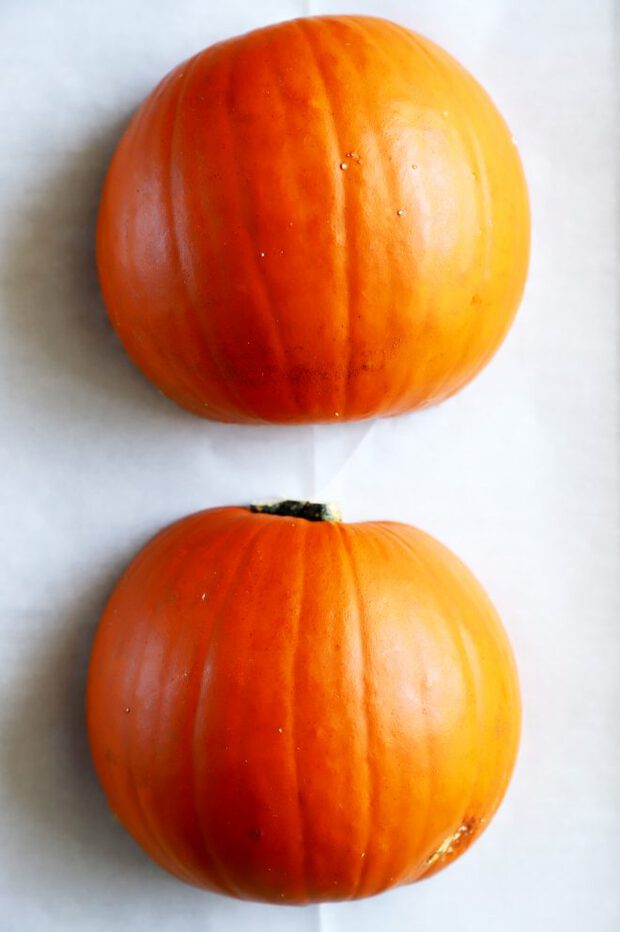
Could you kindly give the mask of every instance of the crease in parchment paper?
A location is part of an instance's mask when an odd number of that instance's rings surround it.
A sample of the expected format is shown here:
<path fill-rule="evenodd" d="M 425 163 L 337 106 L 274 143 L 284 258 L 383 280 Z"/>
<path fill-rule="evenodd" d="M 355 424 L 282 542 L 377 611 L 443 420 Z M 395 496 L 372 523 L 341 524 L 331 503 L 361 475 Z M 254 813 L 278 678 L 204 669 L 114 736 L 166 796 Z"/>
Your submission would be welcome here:
<path fill-rule="evenodd" d="M 311 497 L 318 500 L 328 497 L 334 486 L 349 467 L 373 430 L 374 421 L 360 421 L 345 424 L 329 425 L 314 425 L 312 432 Z"/>

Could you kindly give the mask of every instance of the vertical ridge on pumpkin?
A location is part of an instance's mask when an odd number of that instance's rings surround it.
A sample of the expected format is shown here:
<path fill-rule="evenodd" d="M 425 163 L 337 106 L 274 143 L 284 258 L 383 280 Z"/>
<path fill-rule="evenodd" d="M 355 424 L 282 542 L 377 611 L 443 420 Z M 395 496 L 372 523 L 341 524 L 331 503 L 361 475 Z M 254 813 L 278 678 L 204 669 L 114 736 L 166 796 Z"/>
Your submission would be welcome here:
<path fill-rule="evenodd" d="M 359 49 L 355 49 L 355 43 L 350 43 L 349 56 L 358 55 L 360 60 L 356 62 L 361 99 L 363 103 L 366 124 L 363 135 L 365 149 L 371 148 L 371 152 L 365 153 L 364 159 L 365 171 L 372 170 L 371 184 L 365 187 L 359 202 L 356 206 L 359 212 L 363 213 L 368 204 L 372 204 L 376 200 L 384 204 L 396 204 L 401 202 L 394 183 L 395 173 L 382 151 L 374 119 L 370 112 L 365 83 L 363 79 L 364 67 L 363 57 L 366 45 L 372 47 L 375 52 L 384 59 L 386 70 L 392 70 L 393 62 L 369 29 L 364 17 L 344 16 L 342 20 L 348 31 L 358 38 Z M 389 227 L 383 219 L 382 234 L 378 239 L 384 249 L 390 272 L 384 285 L 387 292 L 385 299 L 388 318 L 394 318 L 394 280 L 401 272 L 399 258 L 389 234 Z M 362 320 L 361 331 L 371 323 L 376 314 L 376 307 L 358 301 L 358 309 Z M 355 272 L 364 283 L 369 277 L 366 270 L 367 256 L 362 256 Z M 355 348 L 361 360 L 365 357 L 358 344 Z M 387 322 L 384 318 L 381 329 L 386 332 Z M 375 216 L 372 221 L 378 226 L 380 220 Z M 384 365 L 389 365 L 386 357 Z M 365 364 L 361 362 L 363 373 Z M 386 408 L 391 403 L 387 399 Z M 363 337 L 359 342 L 364 345 Z M 375 386 L 375 404 L 377 403 Z M 373 241 L 372 248 L 377 245 Z M 360 390 L 356 385 L 358 395 Z"/>
<path fill-rule="evenodd" d="M 146 779 L 144 775 L 149 769 L 146 761 L 142 762 L 142 774 L 138 773 L 135 751 L 141 747 L 141 743 L 135 734 L 143 702 L 138 698 L 149 646 L 153 639 L 155 625 L 151 623 L 147 628 L 140 656 L 140 662 L 134 676 L 133 684 L 125 711 L 128 715 L 125 728 L 126 746 L 126 779 L 135 810 L 146 834 L 150 839 L 161 864 L 171 870 L 187 882 L 191 882 L 191 873 L 181 859 L 173 850 L 171 840 L 166 838 L 151 805 L 142 803 L 141 784 Z M 178 562 L 175 558 L 167 568 L 167 572 L 158 576 L 155 585 L 161 591 L 167 590 L 181 569 Z M 174 525 L 160 543 L 167 543 L 169 550 L 171 541 L 182 534 L 182 528 Z M 156 714 L 157 730 L 161 732 L 161 718 Z M 151 752 L 156 753 L 160 743 L 156 739 Z M 157 794 L 157 786 L 151 786 L 151 794 Z M 152 664 L 148 671 L 149 675 L 153 673 Z M 153 584 L 153 580 L 148 578 L 144 581 Z M 160 654 L 164 654 L 165 641 Z M 158 705 L 161 699 L 160 694 L 157 698 Z"/>
<path fill-rule="evenodd" d="M 470 747 L 482 747 L 484 743 L 484 731 L 482 726 L 483 712 L 478 687 L 478 678 L 475 677 L 471 659 L 464 643 L 460 616 L 455 616 L 453 602 L 445 598 L 442 581 L 428 558 L 416 551 L 425 568 L 425 572 L 436 581 L 436 590 L 439 602 L 443 607 L 442 620 L 452 633 L 452 639 L 457 649 L 460 660 L 458 670 L 464 681 L 467 700 L 466 707 L 469 711 L 468 719 L 471 736 Z M 458 824 L 462 823 L 467 814 L 475 793 L 481 767 L 482 754 L 474 755 L 474 760 L 470 775 L 469 784 L 463 779 L 463 804 L 459 805 L 462 813 L 458 815 Z M 472 705 L 476 712 L 471 713 Z"/>
<path fill-rule="evenodd" d="M 208 696 L 207 689 L 211 686 L 212 678 L 204 676 L 208 666 L 213 665 L 215 653 L 224 624 L 224 610 L 235 597 L 236 591 L 235 584 L 240 578 L 252 555 L 257 540 L 267 529 L 261 525 L 251 530 L 248 522 L 248 532 L 242 548 L 239 548 L 236 560 L 228 574 L 226 586 L 221 584 L 221 597 L 216 609 L 210 637 L 198 668 L 202 678 L 193 713 L 192 741 L 191 752 L 194 760 L 192 794 L 197 821 L 203 844 L 211 863 L 211 872 L 214 868 L 216 882 L 225 892 L 231 892 L 238 896 L 242 896 L 242 891 L 230 876 L 230 872 L 208 839 L 208 834 L 205 830 L 205 807 L 217 805 L 217 800 L 200 800 L 196 776 L 203 771 L 202 759 L 209 752 L 203 747 L 197 754 L 196 749 L 200 726 L 204 726 L 208 704 Z"/>
<path fill-rule="evenodd" d="M 426 803 L 424 810 L 424 815 L 421 825 L 416 825 L 416 849 L 423 849 L 430 819 L 434 808 L 435 782 L 435 776 L 436 766 L 431 729 L 429 723 L 428 710 L 426 702 L 426 659 L 424 655 L 423 646 L 420 642 L 416 647 L 419 663 L 419 691 L 421 702 L 422 720 L 424 725 L 425 739 L 423 744 L 426 754 L 426 768 L 427 780 Z M 384 545 L 387 541 L 390 558 L 394 559 L 394 549 L 401 550 L 404 546 L 416 565 L 421 565 L 421 560 L 417 549 L 412 542 L 404 542 L 401 536 L 394 527 L 382 522 L 378 522 L 373 525 L 374 530 L 383 538 Z M 410 874 L 413 867 L 417 872 L 417 865 L 409 865 L 402 877 L 402 882 L 409 882 L 416 879 L 417 874 Z"/>
<path fill-rule="evenodd" d="M 298 755 L 297 704 L 300 655 L 300 626 L 302 621 L 304 602 L 306 577 L 305 562 L 308 543 L 308 524 L 302 520 L 299 525 L 302 541 L 299 546 L 299 559 L 298 576 L 295 587 L 297 607 L 295 614 L 295 629 L 293 637 L 292 681 L 291 694 L 291 725 L 290 752 L 293 763 L 298 812 L 300 857 L 299 880 L 301 888 L 301 898 L 303 902 L 309 902 L 310 882 L 307 849 L 307 832 Z"/>
<path fill-rule="evenodd" d="M 167 207 L 169 219 L 169 236 L 171 247 L 180 269 L 179 281 L 185 298 L 184 305 L 176 306 L 173 311 L 177 333 L 191 353 L 191 341 L 190 330 L 200 338 L 202 346 L 206 349 L 212 364 L 218 367 L 218 362 L 207 341 L 202 327 L 196 325 L 200 315 L 196 314 L 195 297 L 190 291 L 188 280 L 188 264 L 184 257 L 179 230 L 185 219 L 185 191 L 179 164 L 179 143 L 181 106 L 185 98 L 185 93 L 194 69 L 200 61 L 200 55 L 195 55 L 185 63 L 183 73 L 174 89 L 175 93 L 172 120 L 169 135 L 168 177 L 166 182 L 162 183 L 162 187 L 167 193 Z M 195 374 L 191 370 L 184 374 L 184 369 L 177 364 L 175 368 L 183 381 L 189 396 L 193 398 L 196 394 L 194 382 Z M 231 399 L 234 403 L 238 403 L 238 399 Z"/>
<path fill-rule="evenodd" d="M 357 634 L 361 673 L 362 712 L 365 725 L 364 734 L 364 752 L 366 773 L 367 799 L 367 806 L 365 814 L 365 838 L 362 849 L 366 852 L 365 858 L 360 860 L 359 874 L 351 898 L 359 896 L 362 889 L 369 861 L 368 854 L 370 839 L 370 825 L 375 796 L 375 787 L 376 779 L 373 774 L 371 750 L 371 718 L 369 710 L 370 698 L 370 691 L 368 679 L 370 674 L 370 665 L 367 648 L 363 609 L 359 593 L 359 586 L 353 552 L 352 531 L 340 524 L 338 528 L 341 539 L 350 596 L 350 605 L 355 607 L 355 625 L 357 629 Z"/>
<path fill-rule="evenodd" d="M 346 401 L 346 375 L 350 350 L 348 346 L 350 334 L 350 298 L 351 292 L 348 227 L 347 222 L 347 194 L 345 173 L 339 167 L 344 153 L 342 143 L 339 137 L 336 117 L 333 112 L 333 96 L 329 90 L 318 52 L 310 31 L 303 20 L 296 20 L 295 24 L 303 38 L 313 60 L 315 72 L 326 106 L 326 111 L 329 115 L 330 130 L 325 136 L 331 140 L 329 148 L 331 152 L 329 158 L 333 168 L 334 177 L 333 192 L 335 203 L 335 215 L 338 234 L 334 258 L 339 257 L 336 263 L 340 267 L 339 278 L 345 292 L 338 301 L 342 310 L 342 327 L 344 334 L 337 342 L 343 346 L 344 367 L 337 402 L 338 408 L 333 412 L 337 417 L 343 412 Z"/>
<path fill-rule="evenodd" d="M 350 410 L 350 397 L 353 378 L 351 370 L 354 353 L 357 344 L 355 323 L 359 305 L 357 283 L 359 276 L 359 256 L 356 223 L 351 221 L 350 213 L 357 213 L 360 185 L 359 172 L 364 170 L 358 161 L 357 167 L 353 163 L 351 171 L 339 171 L 339 181 L 342 192 L 341 206 L 342 246 L 344 273 L 346 280 L 346 297 L 343 301 L 344 315 L 344 350 L 342 362 L 342 394 L 337 407 L 338 416 L 346 417 Z M 331 89 L 325 77 L 319 50 L 315 47 L 310 30 L 304 29 L 306 40 L 312 49 L 333 119 L 333 133 L 340 157 L 348 161 L 340 162 L 340 168 L 349 163 L 352 141 L 347 143 L 338 128 L 341 123 L 349 133 L 356 108 L 340 100 L 343 91 L 350 95 L 360 82 L 360 77 L 354 65 L 349 51 L 337 34 L 338 23 L 333 19 L 324 19 L 318 23 L 319 36 L 323 33 L 330 40 L 335 51 L 329 74 Z"/>
<path fill-rule="evenodd" d="M 208 861 L 207 866 L 201 865 L 199 870 L 192 864 L 192 883 L 209 883 L 213 889 L 233 895 L 238 894 L 238 890 L 229 882 L 210 846 L 200 825 L 196 789 L 192 775 L 195 771 L 197 716 L 197 708 L 200 700 L 202 677 L 214 647 L 214 641 L 218 633 L 219 618 L 218 614 L 227 596 L 227 588 L 221 587 L 215 600 L 211 594 L 208 607 L 209 616 L 216 615 L 204 629 L 197 643 L 193 660 L 191 678 L 196 684 L 192 691 L 187 710 L 183 717 L 184 731 L 189 738 L 184 764 L 184 784 L 177 787 L 177 791 L 189 799 L 189 806 L 193 814 L 191 821 L 192 838 L 187 840 L 195 856 L 198 852 L 193 847 L 197 845 L 202 855 Z M 190 553 L 193 558 L 199 552 L 202 560 L 209 564 L 230 546 L 229 538 L 235 534 L 242 519 L 241 515 L 231 524 L 230 535 L 223 534 L 214 547 L 212 543 L 213 530 L 196 541 Z M 238 567 L 245 557 L 240 551 Z M 247 544 L 249 549 L 254 539 L 250 539 Z M 180 632 L 185 633 L 180 625 Z"/>
<path fill-rule="evenodd" d="M 190 273 L 196 268 L 201 275 L 193 281 L 197 296 L 190 321 L 213 366 L 193 367 L 194 388 L 199 397 L 205 373 L 211 375 L 211 384 L 216 392 L 227 400 L 225 421 L 264 423 L 261 413 L 249 404 L 242 386 L 231 373 L 220 331 L 220 310 L 231 276 L 229 255 L 234 248 L 234 242 L 228 243 L 224 255 L 219 254 L 222 245 L 217 233 L 216 221 L 222 210 L 222 194 L 214 183 L 214 178 L 224 179 L 232 160 L 229 150 L 233 137 L 222 132 L 227 120 L 224 114 L 215 112 L 213 125 L 208 120 L 210 115 L 200 90 L 206 85 L 212 94 L 224 98 L 230 93 L 232 61 L 221 45 L 202 55 L 191 89 L 195 99 L 194 104 L 203 119 L 187 121 L 182 147 L 178 150 L 177 159 L 183 162 L 188 198 L 183 206 L 184 235 L 192 259 Z M 207 409 L 197 412 L 210 417 L 218 415 L 210 399 Z M 226 189 L 227 197 L 235 186 L 230 180 Z M 200 159 L 194 158 L 195 152 L 200 152 Z"/>
<path fill-rule="evenodd" d="M 466 329 L 462 339 L 462 348 L 450 369 L 446 369 L 444 377 L 437 385 L 438 394 L 442 394 L 446 385 L 453 380 L 455 372 L 462 370 L 469 371 L 473 362 L 467 360 L 474 346 L 481 327 L 494 325 L 488 318 L 492 315 L 481 315 L 479 293 L 482 289 L 487 287 L 493 267 L 493 253 L 494 245 L 491 233 L 494 224 L 493 211 L 493 202 L 487 164 L 477 132 L 473 129 L 466 102 L 463 98 L 463 85 L 455 80 L 452 72 L 445 67 L 440 50 L 421 36 L 413 36 L 413 42 L 435 65 L 437 73 L 445 86 L 449 88 L 451 95 L 462 100 L 464 105 L 460 107 L 458 115 L 462 129 L 461 137 L 469 148 L 469 162 L 474 165 L 474 174 L 482 196 L 478 204 L 480 241 L 479 248 L 484 254 L 484 259 L 480 273 L 482 277 L 470 304 L 469 325 Z M 465 69 L 458 66 L 469 91 L 475 93 L 481 89 L 473 77 Z M 507 326 L 505 322 L 499 329 L 494 341 L 494 345 L 500 340 Z M 495 328 L 505 320 L 501 315 L 496 315 Z"/>
<path fill-rule="evenodd" d="M 241 405 L 241 400 L 231 387 L 230 380 L 225 380 L 225 369 L 208 331 L 209 316 L 196 303 L 202 304 L 193 280 L 193 263 L 186 260 L 184 250 L 191 249 L 191 243 L 184 242 L 184 249 L 180 243 L 187 240 L 186 233 L 187 220 L 186 187 L 181 166 L 182 153 L 186 148 L 181 139 L 181 113 L 195 69 L 200 66 L 202 56 L 198 54 L 188 61 L 183 79 L 176 90 L 176 101 L 173 124 L 170 135 L 169 178 L 168 186 L 170 222 L 170 235 L 178 261 L 182 286 L 186 299 L 185 305 L 174 309 L 177 325 L 184 336 L 187 356 L 192 356 L 194 340 L 197 340 L 218 374 L 217 378 L 211 377 L 210 385 L 218 384 L 220 393 L 224 388 L 224 394 L 228 396 L 228 405 Z M 197 369 L 190 369 L 188 391 L 192 398 L 197 397 Z M 213 410 L 217 412 L 217 403 L 211 402 Z"/>
<path fill-rule="evenodd" d="M 238 232 L 247 242 L 253 268 L 253 280 L 257 287 L 261 306 L 255 310 L 262 319 L 264 328 L 270 334 L 264 343 L 265 350 L 269 347 L 283 373 L 287 371 L 287 354 L 278 320 L 278 312 L 272 292 L 269 274 L 265 272 L 263 258 L 257 235 L 257 226 L 254 207 L 245 175 L 246 170 L 242 138 L 237 127 L 235 100 L 239 98 L 243 88 L 238 85 L 239 75 L 234 66 L 242 51 L 239 46 L 235 57 L 231 56 L 229 74 L 228 101 L 228 131 L 231 142 L 232 162 L 236 170 L 236 186 L 240 214 L 243 221 Z M 289 382 L 290 397 L 289 402 L 293 413 L 299 408 L 293 385 Z M 279 94 L 279 81 L 270 82 L 272 90 Z M 268 56 L 264 56 L 264 67 L 269 70 L 270 61 Z M 250 413 L 258 414 L 256 408 Z"/>

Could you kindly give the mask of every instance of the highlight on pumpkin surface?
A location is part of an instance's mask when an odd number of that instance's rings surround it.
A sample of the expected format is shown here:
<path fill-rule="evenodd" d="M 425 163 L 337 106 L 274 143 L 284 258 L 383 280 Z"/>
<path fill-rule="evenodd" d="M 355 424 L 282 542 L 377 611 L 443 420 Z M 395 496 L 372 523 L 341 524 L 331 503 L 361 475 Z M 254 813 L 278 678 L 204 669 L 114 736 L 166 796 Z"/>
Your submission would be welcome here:
<path fill-rule="evenodd" d="M 529 206 L 521 162 L 511 134 L 488 95 L 465 69 L 434 43 L 388 20 L 359 16 L 326 16 L 283 22 L 207 48 L 170 72 L 140 107 L 119 144 L 107 176 L 99 212 L 97 254 L 101 286 L 112 323 L 132 359 L 165 394 L 195 414 L 224 421 L 293 423 L 350 420 L 397 414 L 441 402 L 465 386 L 493 356 L 511 324 L 523 291 L 529 254 Z"/>
<path fill-rule="evenodd" d="M 507 788 L 517 752 L 520 724 L 519 688 L 511 648 L 496 611 L 477 580 L 452 552 L 427 534 L 403 523 L 380 521 L 345 523 L 327 505 L 289 501 L 202 511 L 165 528 L 141 550 L 118 582 L 100 620 L 90 660 L 87 699 L 88 730 L 95 767 L 113 813 L 159 865 L 187 883 L 244 899 L 295 904 L 359 898 L 428 877 L 461 856 L 488 825 Z"/>

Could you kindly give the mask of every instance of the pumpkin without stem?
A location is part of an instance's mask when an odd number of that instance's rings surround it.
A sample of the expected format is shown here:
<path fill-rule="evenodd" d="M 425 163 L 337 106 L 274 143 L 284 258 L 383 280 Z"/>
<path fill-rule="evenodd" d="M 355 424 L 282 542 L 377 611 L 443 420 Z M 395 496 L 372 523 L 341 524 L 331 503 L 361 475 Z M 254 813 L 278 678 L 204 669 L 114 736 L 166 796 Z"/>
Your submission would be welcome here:
<path fill-rule="evenodd" d="M 529 209 L 521 163 L 509 131 L 486 93 L 454 59 L 428 40 L 388 21 L 360 16 L 332 16 L 288 21 L 208 48 L 171 72 L 140 107 L 119 145 L 107 177 L 100 209 L 97 251 L 101 285 L 112 322 L 131 357 L 166 394 L 196 414 L 231 422 L 313 422 L 396 414 L 443 400 L 466 384 L 493 355 L 511 323 L 524 286 L 529 250 Z"/>
<path fill-rule="evenodd" d="M 518 685 L 511 649 L 492 604 L 465 566 L 436 540 L 410 526 L 388 522 L 340 524 L 323 510 L 285 503 L 264 513 L 241 507 L 213 509 L 183 519 L 157 535 L 134 560 L 110 597 L 95 639 L 89 674 L 87 705 L 89 734 L 96 768 L 112 809 L 134 837 L 159 864 L 188 883 L 242 898 L 292 904 L 361 897 L 429 876 L 462 854 L 485 827 L 505 792 L 516 756 L 520 719 Z"/>

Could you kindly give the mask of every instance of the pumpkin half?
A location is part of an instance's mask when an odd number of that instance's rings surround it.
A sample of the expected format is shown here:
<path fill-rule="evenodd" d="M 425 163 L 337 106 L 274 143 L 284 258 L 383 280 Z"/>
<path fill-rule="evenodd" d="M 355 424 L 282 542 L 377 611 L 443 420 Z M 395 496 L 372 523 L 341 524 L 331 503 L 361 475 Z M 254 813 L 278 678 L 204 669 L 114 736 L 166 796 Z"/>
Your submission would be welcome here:
<path fill-rule="evenodd" d="M 362 897 L 429 876 L 461 855 L 486 826 L 506 790 L 515 759 L 520 725 L 520 699 L 511 649 L 492 604 L 466 567 L 439 542 L 410 526 L 388 522 L 340 524 L 322 507 L 284 502 L 261 512 L 238 506 L 204 511 L 167 527 L 139 553 L 114 590 L 97 630 L 89 671 L 87 713 L 93 761 L 113 812 L 156 862 L 186 882 L 240 898 L 294 904 Z"/>
<path fill-rule="evenodd" d="M 98 265 L 104 298 L 113 324 L 132 359 L 163 392 L 196 414 L 229 422 L 317 422 L 391 415 L 439 402 L 464 386 L 493 355 L 512 321 L 524 286 L 529 252 L 529 207 L 522 167 L 511 134 L 484 90 L 453 58 L 427 39 L 385 20 L 356 16 L 331 16 L 285 22 L 210 47 L 174 69 L 142 104 L 119 144 L 104 186 L 98 224 Z"/>

